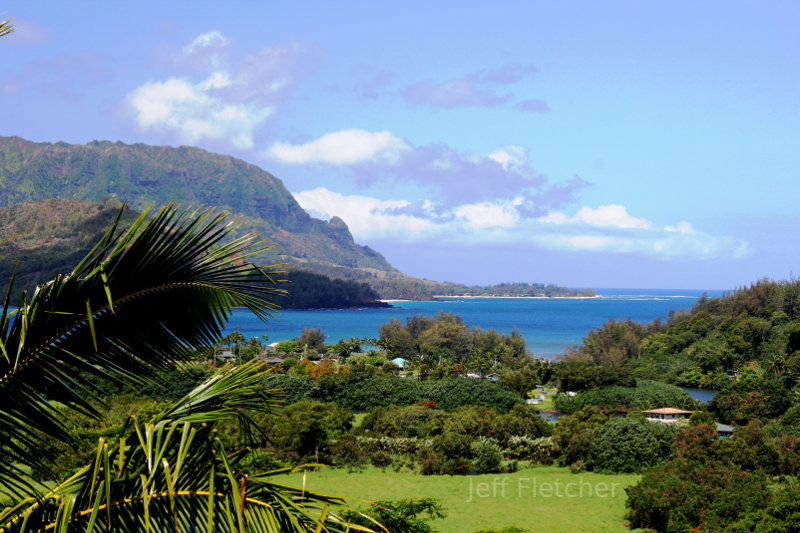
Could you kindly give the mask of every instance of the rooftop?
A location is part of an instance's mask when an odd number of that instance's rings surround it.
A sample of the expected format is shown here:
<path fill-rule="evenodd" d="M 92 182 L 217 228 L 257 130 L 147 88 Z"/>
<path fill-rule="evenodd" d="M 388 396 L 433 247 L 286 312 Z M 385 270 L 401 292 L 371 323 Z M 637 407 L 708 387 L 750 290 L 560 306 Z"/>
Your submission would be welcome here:
<path fill-rule="evenodd" d="M 649 410 L 644 410 L 643 413 L 666 414 L 686 414 L 691 415 L 693 411 L 679 410 L 681 409 L 672 408 L 666 407 L 668 408 L 661 408 Z"/>

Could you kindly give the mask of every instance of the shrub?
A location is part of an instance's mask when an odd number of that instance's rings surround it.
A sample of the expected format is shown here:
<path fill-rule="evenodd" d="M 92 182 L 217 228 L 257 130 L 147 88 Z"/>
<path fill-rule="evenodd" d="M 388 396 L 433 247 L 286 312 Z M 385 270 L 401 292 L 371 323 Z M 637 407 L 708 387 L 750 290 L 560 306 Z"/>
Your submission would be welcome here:
<path fill-rule="evenodd" d="M 366 462 L 367 456 L 356 439 L 344 437 L 338 440 L 332 450 L 333 462 L 338 465 L 353 466 L 360 466 Z"/>
<path fill-rule="evenodd" d="M 370 460 L 373 465 L 382 469 L 389 466 L 393 463 L 393 458 L 389 453 L 379 450 L 370 454 Z"/>
<path fill-rule="evenodd" d="M 374 505 L 359 512 L 347 511 L 342 513 L 344 519 L 353 524 L 360 525 L 371 529 L 375 528 L 375 524 L 366 515 L 371 516 L 387 530 L 393 533 L 431 533 L 435 530 L 428 523 L 429 519 L 444 518 L 445 513 L 438 501 L 432 498 L 422 498 L 420 499 L 405 499 L 390 501 L 377 501 Z"/>
<path fill-rule="evenodd" d="M 616 408 L 620 407 L 642 409 L 650 409 L 668 406 L 679 408 L 691 408 L 695 405 L 690 395 L 682 389 L 676 386 L 649 380 L 637 380 L 636 387 L 630 387 L 612 386 L 601 389 L 580 392 L 574 397 L 559 395 L 555 397 L 554 405 L 557 410 L 563 413 L 573 413 L 588 405 Z"/>
<path fill-rule="evenodd" d="M 607 423 L 595 434 L 594 445 L 595 470 L 606 473 L 637 473 L 668 460 L 670 453 L 670 445 L 674 438 L 674 430 L 668 426 L 630 418 L 616 418 Z"/>
<path fill-rule="evenodd" d="M 474 470 L 478 473 L 492 473 L 499 472 L 502 459 L 502 451 L 495 439 L 483 437 L 480 437 L 471 443 L 470 450 L 474 457 L 472 463 Z"/>

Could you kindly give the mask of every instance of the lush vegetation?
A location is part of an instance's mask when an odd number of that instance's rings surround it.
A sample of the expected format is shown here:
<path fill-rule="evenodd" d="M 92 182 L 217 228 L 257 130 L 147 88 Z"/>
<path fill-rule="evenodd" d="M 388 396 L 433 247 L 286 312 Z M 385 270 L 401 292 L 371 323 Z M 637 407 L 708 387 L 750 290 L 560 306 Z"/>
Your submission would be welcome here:
<path fill-rule="evenodd" d="M 287 403 L 308 400 L 331 402 L 355 410 L 362 410 L 393 405 L 408 405 L 419 402 L 429 401 L 443 409 L 453 409 L 467 405 L 475 405 L 489 407 L 505 412 L 521 402 L 520 398 L 513 393 L 488 380 L 450 377 L 444 379 L 428 380 L 406 379 L 391 375 L 372 375 L 359 372 L 340 372 L 314 380 L 307 377 L 277 376 L 273 384 L 285 391 Z"/>
<path fill-rule="evenodd" d="M 114 221 L 120 210 L 121 203 L 109 200 L 92 203 L 74 199 L 64 199 L 39 202 L 0 208 L 0 284 L 6 287 L 15 271 L 15 287 L 19 290 L 33 290 L 36 286 L 52 279 L 57 275 L 70 271 L 91 249 L 105 233 Z M 127 209 L 122 223 L 130 223 L 135 217 L 135 213 Z"/>
<path fill-rule="evenodd" d="M 114 221 L 122 206 L 119 202 L 107 199 L 91 202 L 75 199 L 51 199 L 40 202 L 33 202 L 0 208 L 0 283 L 7 285 L 14 272 L 16 289 L 29 291 L 59 274 L 67 272 L 87 254 Z M 389 305 L 380 302 L 377 293 L 363 282 L 330 279 L 326 276 L 294 268 L 283 274 L 276 274 L 277 278 L 288 281 L 290 290 L 277 301 L 284 308 L 300 309 L 317 308 L 380 307 Z M 122 224 L 129 224 L 138 214 L 128 207 L 123 214 Z"/>
<path fill-rule="evenodd" d="M 719 298 L 702 297 L 691 311 L 672 313 L 666 323 L 656 321 L 646 326 L 630 321 L 623 322 L 611 321 L 586 336 L 582 345 L 567 355 L 566 360 L 586 361 L 608 367 L 626 367 L 638 377 L 651 377 L 683 386 L 717 389 L 725 385 L 731 378 L 747 368 L 761 368 L 780 380 L 787 380 L 791 385 L 800 375 L 800 280 L 776 282 L 764 279 L 750 286 L 726 294 Z"/>
<path fill-rule="evenodd" d="M 626 471 L 625 463 L 649 467 L 640 483 L 628 490 L 629 517 L 633 525 L 663 531 L 796 531 L 800 509 L 796 502 L 800 461 L 800 300 L 800 282 L 763 280 L 716 298 L 703 297 L 691 310 L 671 313 L 667 321 L 643 325 L 629 321 L 611 321 L 586 335 L 583 345 L 570 350 L 554 371 L 561 386 L 580 391 L 574 398 L 557 397 L 555 405 L 574 414 L 560 419 L 553 436 L 563 461 L 577 468 L 591 468 L 604 471 Z M 646 429 L 660 427 L 654 424 L 636 427 L 635 414 L 628 408 L 654 406 L 636 391 L 646 382 L 652 397 L 670 407 L 690 407 L 688 402 L 667 385 L 644 379 L 719 390 L 708 406 L 696 406 L 690 423 L 671 426 L 676 435 L 648 436 Z M 720 439 L 714 422 L 732 423 L 734 430 L 732 438 Z M 630 412 L 628 418 L 608 420 L 611 411 Z M 638 387 L 630 387 L 630 379 L 635 379 Z M 658 462 L 647 462 L 647 458 L 659 457 Z"/>
<path fill-rule="evenodd" d="M 573 397 L 563 394 L 556 396 L 553 406 L 562 413 L 573 413 L 587 406 L 601 406 L 612 410 L 615 409 L 625 411 L 631 409 L 641 410 L 657 408 L 667 406 L 684 409 L 690 409 L 695 407 L 695 402 L 686 391 L 673 385 L 650 380 L 637 380 L 633 387 L 613 385 L 583 392 Z"/>
<path fill-rule="evenodd" d="M 279 502 L 287 512 L 270 518 L 340 528 L 342 519 L 368 527 L 375 523 L 352 510 L 329 515 L 330 505 L 345 502 L 309 492 L 300 506 L 297 491 L 276 485 L 272 473 L 306 461 L 322 462 L 346 469 L 391 468 L 397 477 L 413 471 L 415 479 L 447 479 L 440 474 L 487 474 L 514 476 L 529 465 L 558 465 L 585 476 L 642 474 L 640 481 L 626 477 L 628 518 L 633 526 L 666 531 L 785 531 L 797 528 L 800 466 L 800 282 L 765 280 L 715 299 L 702 298 L 694 308 L 645 325 L 630 321 L 608 321 L 555 363 L 532 360 L 519 333 L 503 334 L 469 326 L 457 315 L 415 316 L 383 323 L 374 339 L 350 339 L 327 345 L 323 331 L 306 328 L 298 338 L 280 342 L 276 351 L 283 356 L 274 376 L 254 361 L 266 348 L 260 340 L 218 335 L 230 305 L 249 305 L 264 315 L 281 299 L 269 282 L 289 278 L 286 286 L 294 295 L 283 305 L 323 307 L 349 297 L 375 302 L 377 294 L 364 282 L 337 282 L 299 270 L 271 278 L 231 254 L 250 249 L 235 237 L 215 252 L 206 238 L 219 219 L 195 223 L 169 208 L 150 220 L 139 216 L 129 232 L 112 230 L 70 276 L 60 276 L 3 312 L 4 398 L 0 436 L 7 462 L 0 464 L 1 484 L 12 504 L 1 517 L 14 530 L 26 512 L 30 525 L 43 528 L 71 516 L 82 529 L 101 523 L 99 511 L 115 513 L 115 521 L 130 530 L 147 519 L 156 529 L 173 520 L 191 521 L 213 492 L 211 525 L 222 531 L 269 518 L 256 509 L 260 502 Z M 34 283 L 86 251 L 115 213 L 118 204 L 51 201 L 6 209 L 0 250 L 17 254 L 24 272 L 39 247 L 60 245 L 67 259 L 52 259 L 22 281 Z M 398 530 L 424 531 L 452 512 L 446 499 L 402 500 L 395 495 L 369 495 L 386 501 L 374 514 Z M 410 286 L 441 293 L 485 295 L 549 290 L 539 285 L 515 284 L 482 290 L 407 280 Z M 659 406 L 694 410 L 691 421 L 666 425 L 647 422 L 640 411 Z M 544 386 L 557 386 L 561 394 L 546 393 L 561 416 L 557 424 L 546 423 L 524 399 L 542 395 Z M 709 406 L 697 405 L 676 384 L 719 389 Z M 235 349 L 238 367 L 217 369 L 210 347 Z M 148 471 L 145 501 L 128 497 L 141 488 L 142 465 L 155 453 L 166 461 Z M 736 430 L 730 439 L 719 439 L 714 422 L 732 423 Z M 529 522 L 513 520 L 470 525 L 514 529 Z M 223 296 L 206 293 L 206 283 L 220 284 Z M 149 286 L 165 287 L 174 279 L 176 295 L 167 290 L 147 291 Z M 346 240 L 346 229 L 334 219 L 334 233 Z M 376 268 L 359 272 L 385 283 Z M 236 490 L 246 475 L 246 497 Z M 276 392 L 285 406 L 275 409 Z M 203 495 L 202 504 L 187 497 Z"/>
<path fill-rule="evenodd" d="M 302 270 L 291 269 L 282 277 L 288 282 L 286 298 L 280 301 L 282 306 L 289 309 L 349 308 L 374 307 L 390 307 L 385 303 L 380 301 L 378 294 L 366 283 L 349 280 L 332 279 L 324 275 Z"/>

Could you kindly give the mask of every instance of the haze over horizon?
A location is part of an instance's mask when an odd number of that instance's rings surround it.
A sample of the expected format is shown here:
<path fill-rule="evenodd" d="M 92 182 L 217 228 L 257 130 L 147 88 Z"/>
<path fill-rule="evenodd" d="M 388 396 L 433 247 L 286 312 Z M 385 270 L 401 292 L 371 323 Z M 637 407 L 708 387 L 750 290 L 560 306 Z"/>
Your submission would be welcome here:
<path fill-rule="evenodd" d="M 375 248 L 401 271 L 418 277 L 482 285 L 510 281 L 548 282 L 575 287 L 628 287 L 723 290 L 741 287 L 764 277 L 789 278 L 800 259 L 796 198 L 800 190 L 800 35 L 796 30 L 800 7 L 796 2 L 547 3 L 543 2 L 461 3 L 286 3 L 140 2 L 133 4 L 26 2 L 11 0 L 0 6 L 0 20 L 12 17 L 17 31 L 0 41 L 5 70 L 0 89 L 3 101 L 0 133 L 38 141 L 80 143 L 99 140 L 194 146 L 242 158 L 276 175 L 314 217 L 342 217 L 358 242 Z"/>

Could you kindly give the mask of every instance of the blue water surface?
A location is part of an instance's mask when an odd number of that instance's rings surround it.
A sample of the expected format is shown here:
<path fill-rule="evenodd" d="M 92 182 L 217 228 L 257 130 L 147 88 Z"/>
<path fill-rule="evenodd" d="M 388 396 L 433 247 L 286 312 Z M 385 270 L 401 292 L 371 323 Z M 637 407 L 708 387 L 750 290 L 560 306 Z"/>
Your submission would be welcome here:
<path fill-rule="evenodd" d="M 598 327 L 611 318 L 622 320 L 629 318 L 645 324 L 659 317 L 664 321 L 670 311 L 689 310 L 705 291 L 691 290 L 641 289 L 597 289 L 598 299 L 448 298 L 435 301 L 394 301 L 390 309 L 304 310 L 283 310 L 265 325 L 246 310 L 236 309 L 227 325 L 226 333 L 238 328 L 246 338 L 268 336 L 270 342 L 296 338 L 304 327 L 319 328 L 326 334 L 326 342 L 333 343 L 343 338 L 358 337 L 378 337 L 378 326 L 394 317 L 405 323 L 406 318 L 414 314 L 434 315 L 441 311 L 462 316 L 466 324 L 505 333 L 517 329 L 525 339 L 528 350 L 541 357 L 552 358 L 561 353 L 569 346 L 579 344 L 588 331 Z M 710 296 L 718 296 L 720 291 L 707 291 Z"/>

